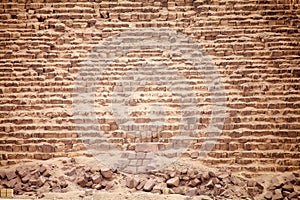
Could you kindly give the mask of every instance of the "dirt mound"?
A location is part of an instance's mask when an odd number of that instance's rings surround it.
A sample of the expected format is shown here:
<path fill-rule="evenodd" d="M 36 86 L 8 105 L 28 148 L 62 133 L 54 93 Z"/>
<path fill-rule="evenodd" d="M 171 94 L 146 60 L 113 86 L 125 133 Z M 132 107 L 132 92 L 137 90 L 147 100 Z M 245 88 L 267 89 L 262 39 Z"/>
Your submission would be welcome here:
<path fill-rule="evenodd" d="M 158 194 L 166 197 L 171 194 L 175 194 L 183 196 L 187 198 L 202 197 L 208 199 L 285 199 L 298 199 L 300 194 L 299 192 L 300 182 L 299 173 L 285 173 L 275 176 L 269 176 L 250 179 L 243 177 L 226 170 L 205 170 L 177 163 L 161 171 L 135 175 L 120 172 L 115 169 L 108 168 L 91 158 L 83 157 L 85 158 L 68 158 L 54 159 L 42 162 L 29 163 L 1 169 L 0 174 L 1 183 L 0 188 L 9 188 L 13 189 L 16 196 L 30 198 L 46 198 L 54 194 L 63 193 L 68 194 L 78 190 L 77 198 L 96 195 L 96 193 L 106 191 L 112 194 L 117 191 L 122 190 L 123 194 L 130 193 L 134 194 L 138 192 Z"/>

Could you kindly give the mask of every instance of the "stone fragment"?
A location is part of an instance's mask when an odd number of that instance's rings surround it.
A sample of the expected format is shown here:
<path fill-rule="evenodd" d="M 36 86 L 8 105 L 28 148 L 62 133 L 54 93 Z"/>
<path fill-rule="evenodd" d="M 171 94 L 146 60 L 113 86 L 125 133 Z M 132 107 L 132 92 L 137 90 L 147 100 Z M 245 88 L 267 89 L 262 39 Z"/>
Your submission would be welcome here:
<path fill-rule="evenodd" d="M 187 196 L 196 196 L 198 193 L 198 189 L 195 187 L 191 188 L 189 188 L 186 193 Z"/>
<path fill-rule="evenodd" d="M 281 182 L 275 177 L 274 176 L 271 180 L 271 183 L 273 187 L 278 188 L 279 188 L 283 185 L 282 182 Z"/>
<path fill-rule="evenodd" d="M 169 176 L 172 178 L 176 176 L 176 171 L 171 171 L 170 173 L 169 171 Z"/>
<path fill-rule="evenodd" d="M 81 187 L 85 187 L 88 182 L 83 176 L 82 178 L 80 178 L 77 182 L 77 184 L 81 186 Z"/>
<path fill-rule="evenodd" d="M 258 182 L 257 181 L 255 186 L 260 190 L 263 191 L 264 190 L 264 186 L 260 183 Z"/>
<path fill-rule="evenodd" d="M 215 172 L 211 171 L 208 172 L 208 173 L 210 177 L 216 177 L 216 176 Z"/>
<path fill-rule="evenodd" d="M 287 181 L 294 182 L 296 179 L 296 175 L 295 174 L 297 173 L 291 173 L 285 177 L 286 182 Z"/>
<path fill-rule="evenodd" d="M 144 191 L 151 191 L 153 188 L 155 184 L 155 181 L 152 179 L 148 179 L 145 184 L 143 188 Z"/>
<path fill-rule="evenodd" d="M 114 182 L 107 182 L 106 185 L 105 190 L 109 190 L 113 188 L 114 186 Z"/>
<path fill-rule="evenodd" d="M 181 174 L 185 175 L 186 173 L 187 175 L 188 169 L 187 168 L 183 168 L 181 171 Z"/>
<path fill-rule="evenodd" d="M 70 176 L 72 176 L 76 174 L 76 167 L 73 167 L 72 169 L 66 172 L 65 171 L 65 175 Z"/>
<path fill-rule="evenodd" d="M 152 194 L 153 193 L 161 194 L 162 192 L 162 187 L 159 185 L 155 185 L 152 190 Z"/>
<path fill-rule="evenodd" d="M 140 182 L 138 177 L 127 177 L 126 180 L 126 186 L 131 189 L 134 188 L 136 188 L 139 183 Z"/>
<path fill-rule="evenodd" d="M 208 172 L 204 172 L 202 175 L 203 179 L 205 180 L 209 180 L 210 178 L 210 176 Z"/>
<path fill-rule="evenodd" d="M 45 184 L 46 180 L 43 176 L 40 176 L 37 180 L 36 184 L 37 184 L 38 187 L 41 187 Z"/>
<path fill-rule="evenodd" d="M 170 179 L 166 182 L 168 187 L 175 187 L 179 186 L 180 181 L 178 177 L 175 177 Z"/>
<path fill-rule="evenodd" d="M 39 170 L 40 174 L 44 174 L 47 169 L 45 166 L 41 165 L 39 168 Z"/>
<path fill-rule="evenodd" d="M 43 174 L 44 177 L 50 177 L 51 175 L 49 171 L 50 170 L 46 170 Z"/>
<path fill-rule="evenodd" d="M 222 180 L 230 176 L 229 173 L 223 173 L 219 175 L 218 174 L 218 178 Z"/>
<path fill-rule="evenodd" d="M 165 194 L 170 194 L 170 189 L 166 187 L 165 186 L 162 190 L 162 193 Z"/>
<path fill-rule="evenodd" d="M 199 156 L 199 152 L 192 152 L 190 157 L 193 159 L 197 159 Z"/>
<path fill-rule="evenodd" d="M 68 183 L 64 180 L 60 182 L 60 186 L 62 189 L 68 187 Z"/>
<path fill-rule="evenodd" d="M 295 192 L 290 193 L 288 197 L 290 199 L 297 198 L 298 194 L 298 193 L 294 191 Z"/>
<path fill-rule="evenodd" d="M 281 189 L 276 189 L 273 195 L 272 196 L 272 200 L 279 200 L 283 199 L 283 196 L 281 192 Z"/>
<path fill-rule="evenodd" d="M 93 190 L 89 189 L 87 190 L 85 190 L 85 196 L 89 196 L 93 195 Z"/>
<path fill-rule="evenodd" d="M 146 182 L 146 180 L 144 180 L 140 181 L 141 182 L 137 185 L 136 189 L 138 190 L 141 190 L 144 186 Z"/>
<path fill-rule="evenodd" d="M 284 197 L 288 197 L 290 193 L 289 191 L 282 191 L 282 194 Z"/>
<path fill-rule="evenodd" d="M 20 177 L 21 178 L 25 177 L 29 172 L 27 169 L 20 167 L 19 166 L 16 170 L 16 175 L 17 173 Z"/>
<path fill-rule="evenodd" d="M 197 177 L 196 176 L 198 175 L 198 172 L 195 170 L 191 169 L 189 169 L 187 175 L 191 178 L 189 179 L 193 179 Z"/>
<path fill-rule="evenodd" d="M 201 182 L 198 178 L 194 178 L 196 179 L 192 179 L 189 184 L 190 186 L 194 187 L 198 186 Z"/>
<path fill-rule="evenodd" d="M 92 187 L 93 183 L 92 181 L 88 181 L 85 186 L 89 188 Z"/>
<path fill-rule="evenodd" d="M 247 187 L 247 193 L 251 196 L 253 197 L 254 196 L 258 195 L 260 193 L 258 188 L 256 187 Z"/>
<path fill-rule="evenodd" d="M 214 189 L 214 194 L 217 195 L 219 195 L 222 191 L 223 193 L 222 189 L 222 185 L 218 184 L 215 184 Z"/>
<path fill-rule="evenodd" d="M 37 186 L 38 184 L 38 179 L 37 179 L 33 176 L 31 176 L 28 182 L 30 186 Z"/>
<path fill-rule="evenodd" d="M 175 187 L 171 189 L 173 190 L 175 194 L 179 194 L 184 195 L 186 194 L 188 188 L 185 186 L 178 186 L 180 187 Z"/>
<path fill-rule="evenodd" d="M 250 187 L 255 187 L 256 186 L 256 182 L 252 180 L 250 180 L 247 182 L 247 186 Z"/>
<path fill-rule="evenodd" d="M 214 186 L 214 184 L 212 180 L 213 179 L 209 180 L 207 184 L 206 183 L 206 187 L 211 188 L 215 187 Z"/>
<path fill-rule="evenodd" d="M 282 189 L 286 191 L 293 192 L 294 190 L 294 188 L 292 184 L 284 184 L 282 188 Z"/>
<path fill-rule="evenodd" d="M 28 182 L 31 176 L 30 176 L 28 173 L 25 177 L 21 178 L 22 183 L 24 183 L 24 184 Z"/>
<path fill-rule="evenodd" d="M 5 172 L 1 171 L 3 172 L 0 172 L 0 179 L 4 179 L 6 176 Z"/>
<path fill-rule="evenodd" d="M 264 196 L 265 199 L 270 200 L 272 199 L 273 193 L 271 191 L 267 191 L 265 195 Z"/>
<path fill-rule="evenodd" d="M 9 181 L 16 178 L 17 176 L 15 172 L 13 171 L 8 171 L 10 172 L 6 172 L 6 177 L 8 181 Z"/>
<path fill-rule="evenodd" d="M 14 187 L 14 189 L 15 193 L 20 195 L 24 193 L 23 189 L 22 191 L 23 188 L 21 183 L 19 181 Z"/>
<path fill-rule="evenodd" d="M 45 197 L 45 196 L 42 192 L 38 191 L 37 194 L 38 199 L 42 199 L 41 198 Z"/>
<path fill-rule="evenodd" d="M 220 182 L 218 178 L 216 177 L 214 177 L 210 180 L 212 180 L 213 184 L 218 184 Z"/>
<path fill-rule="evenodd" d="M 186 181 L 189 181 L 190 179 L 190 177 L 188 176 L 183 176 L 179 179 Z"/>
<path fill-rule="evenodd" d="M 102 176 L 100 175 L 94 175 L 92 178 L 93 183 L 95 184 L 99 184 L 101 182 L 102 178 Z"/>
<path fill-rule="evenodd" d="M 18 182 L 17 179 L 12 179 L 10 180 L 6 183 L 5 184 L 7 188 L 9 188 L 13 189 L 14 187 L 17 183 Z"/>
<path fill-rule="evenodd" d="M 102 184 L 98 184 L 94 186 L 94 190 L 95 189 L 99 190 L 102 189 Z"/>
<path fill-rule="evenodd" d="M 113 174 L 111 170 L 108 168 L 101 168 L 101 170 L 100 171 L 102 176 L 107 179 L 111 179 Z"/>

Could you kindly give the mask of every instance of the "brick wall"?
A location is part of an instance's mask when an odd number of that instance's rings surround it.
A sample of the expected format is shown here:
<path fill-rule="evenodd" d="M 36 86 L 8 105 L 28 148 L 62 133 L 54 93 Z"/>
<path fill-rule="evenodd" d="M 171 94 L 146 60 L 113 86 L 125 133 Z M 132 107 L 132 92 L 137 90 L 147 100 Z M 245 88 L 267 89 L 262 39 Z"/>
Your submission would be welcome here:
<path fill-rule="evenodd" d="M 299 170 L 300 162 L 300 96 L 299 92 L 300 74 L 300 45 L 299 20 L 300 12 L 299 1 L 279 0 L 218 0 L 149 1 L 99 1 L 95 2 L 73 1 L 62 3 L 40 0 L 33 3 L 25 1 L 4 1 L 0 5 L 0 140 L 0 164 L 4 165 L 32 159 L 47 159 L 60 156 L 71 156 L 83 154 L 85 149 L 76 131 L 72 107 L 74 83 L 81 64 L 97 44 L 109 37 L 124 31 L 136 28 L 150 27 L 169 28 L 190 36 L 203 47 L 219 70 L 225 88 L 227 99 L 227 115 L 222 134 L 214 149 L 203 162 L 208 166 L 225 167 L 235 170 L 258 171 L 272 171 Z M 137 52 L 122 57 L 110 70 L 112 72 L 124 64 L 134 66 L 136 57 L 142 62 L 149 58 L 167 59 L 162 52 Z M 200 150 L 204 135 L 205 128 L 209 123 L 209 117 L 199 120 L 198 137 L 184 155 L 190 157 L 191 153 Z M 103 131 L 113 134 L 116 129 L 114 121 L 104 117 L 98 117 Z M 134 142 L 128 144 L 125 135 L 114 135 L 114 139 L 123 144 L 128 148 L 133 148 Z M 107 98 L 99 91 L 97 98 L 99 105 Z M 201 87 L 201 77 L 197 90 L 205 96 L 206 87 Z M 180 65 L 181 61 L 176 57 L 170 62 Z"/>

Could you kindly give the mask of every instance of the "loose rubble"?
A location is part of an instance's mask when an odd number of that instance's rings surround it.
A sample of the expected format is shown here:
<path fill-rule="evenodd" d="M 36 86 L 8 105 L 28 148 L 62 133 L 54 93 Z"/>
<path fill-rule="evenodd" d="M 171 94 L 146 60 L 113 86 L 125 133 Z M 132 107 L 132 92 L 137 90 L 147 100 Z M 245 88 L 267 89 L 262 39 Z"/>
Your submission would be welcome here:
<path fill-rule="evenodd" d="M 77 187 L 84 189 L 86 196 L 92 195 L 94 191 L 101 190 L 113 190 L 116 185 L 126 188 L 133 191 L 139 191 L 150 192 L 160 194 L 179 194 L 192 197 L 193 196 L 202 195 L 210 197 L 214 199 L 253 199 L 260 196 L 267 200 L 294 200 L 299 198 L 299 188 L 300 182 L 299 173 L 291 173 L 285 177 L 283 181 L 273 177 L 270 182 L 259 181 L 251 180 L 233 175 L 230 171 L 201 171 L 196 169 L 184 167 L 180 169 L 173 168 L 169 168 L 159 172 L 133 175 L 124 173 L 105 167 L 90 167 L 76 163 L 74 159 L 66 161 L 62 161 L 62 165 L 63 174 L 56 174 L 55 172 L 58 166 L 51 164 L 29 165 L 20 166 L 13 170 L 0 171 L 0 188 L 9 188 L 14 189 L 15 196 L 23 194 L 40 198 L 44 197 L 44 193 L 51 192 L 69 192 L 69 184 L 76 183 Z"/>
<path fill-rule="evenodd" d="M 277 178 L 278 177 L 273 177 L 269 186 L 267 189 L 268 190 L 264 196 L 265 199 L 270 200 L 282 200 L 280 199 L 289 200 L 296 200 L 300 198 L 299 191 L 298 194 L 295 190 L 295 187 L 298 186 L 299 188 L 300 184 L 300 177 L 299 173 L 293 173 L 283 178 L 285 179 L 284 182 L 279 181 Z"/>

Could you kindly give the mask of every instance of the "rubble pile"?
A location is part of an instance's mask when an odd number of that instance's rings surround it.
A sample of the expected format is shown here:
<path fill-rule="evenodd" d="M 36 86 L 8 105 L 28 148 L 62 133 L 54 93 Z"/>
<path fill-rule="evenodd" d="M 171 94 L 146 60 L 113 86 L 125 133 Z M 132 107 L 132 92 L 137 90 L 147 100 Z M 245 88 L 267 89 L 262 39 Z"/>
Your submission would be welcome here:
<path fill-rule="evenodd" d="M 63 177 L 53 178 L 51 174 L 51 167 L 42 165 L 34 166 L 28 165 L 30 166 L 21 166 L 11 171 L 0 172 L 0 176 L 1 188 L 9 188 L 14 189 L 14 193 L 17 195 L 21 195 L 28 192 L 31 196 L 34 192 L 37 196 L 42 197 L 42 193 L 38 192 L 40 190 L 47 192 L 63 192 L 68 185 L 68 184 Z"/>
<path fill-rule="evenodd" d="M 261 181 L 249 180 L 245 178 L 234 175 L 229 171 L 222 170 L 216 171 L 202 171 L 197 169 L 185 167 L 179 168 L 170 167 L 164 170 L 145 174 L 135 174 L 137 175 L 123 173 L 116 170 L 105 167 L 94 166 L 92 167 L 78 163 L 73 159 L 62 161 L 61 165 L 55 164 L 24 165 L 11 170 L 0 171 L 0 188 L 9 188 L 14 189 L 15 195 L 22 195 L 35 196 L 41 199 L 47 192 L 66 192 L 71 191 L 75 187 L 86 191 L 85 195 L 93 195 L 91 191 L 104 190 L 110 191 L 117 187 L 127 188 L 130 191 L 141 191 L 162 194 L 179 194 L 189 196 L 205 195 L 215 199 L 252 199 L 259 196 L 268 200 L 277 200 L 281 199 L 288 200 L 298 199 L 300 196 L 296 189 L 300 184 L 299 173 L 291 173 L 285 177 L 283 181 L 273 177 L 271 181 Z"/>
<path fill-rule="evenodd" d="M 284 182 L 281 181 L 276 178 L 278 177 L 274 177 L 271 179 L 269 187 L 266 189 L 268 190 L 264 196 L 265 199 L 270 200 L 279 200 L 283 199 L 286 200 L 295 199 L 295 200 L 300 198 L 299 193 L 298 194 L 295 190 L 295 187 L 298 186 L 299 188 L 300 184 L 299 173 L 293 173 L 285 177 L 284 178 Z"/>

